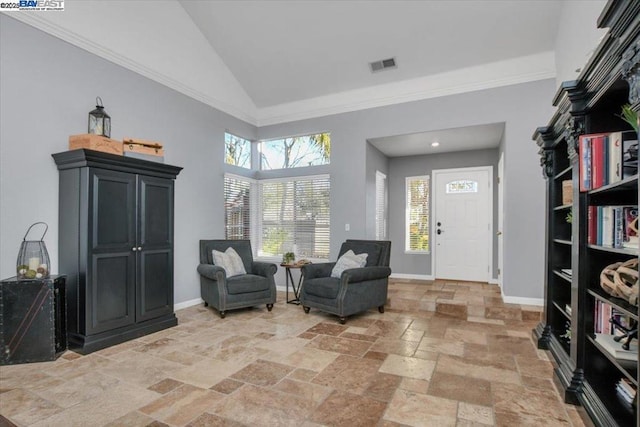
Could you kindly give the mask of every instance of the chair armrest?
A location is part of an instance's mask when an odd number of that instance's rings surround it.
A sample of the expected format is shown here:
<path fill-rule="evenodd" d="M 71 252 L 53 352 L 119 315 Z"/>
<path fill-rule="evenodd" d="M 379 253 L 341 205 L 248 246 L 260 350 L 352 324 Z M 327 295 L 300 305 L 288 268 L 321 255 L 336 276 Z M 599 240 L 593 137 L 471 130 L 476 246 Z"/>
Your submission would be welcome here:
<path fill-rule="evenodd" d="M 389 277 L 391 273 L 391 269 L 388 267 L 371 266 L 373 267 L 368 267 L 349 269 L 343 271 L 341 278 L 343 282 L 346 278 L 346 281 L 350 283 L 354 283 L 371 280 L 382 279 Z"/>
<path fill-rule="evenodd" d="M 198 273 L 203 276 L 212 280 L 217 280 L 220 278 L 224 280 L 226 277 L 226 272 L 222 267 L 211 264 L 199 264 L 197 268 Z"/>
<path fill-rule="evenodd" d="M 317 264 L 308 264 L 304 265 L 301 269 L 301 273 L 305 280 L 307 280 L 322 277 L 330 277 L 332 270 L 336 263 L 319 263 Z"/>
<path fill-rule="evenodd" d="M 252 270 L 253 274 L 265 277 L 274 276 L 277 271 L 277 266 L 272 263 L 262 262 L 258 262 L 254 261 L 252 265 Z"/>

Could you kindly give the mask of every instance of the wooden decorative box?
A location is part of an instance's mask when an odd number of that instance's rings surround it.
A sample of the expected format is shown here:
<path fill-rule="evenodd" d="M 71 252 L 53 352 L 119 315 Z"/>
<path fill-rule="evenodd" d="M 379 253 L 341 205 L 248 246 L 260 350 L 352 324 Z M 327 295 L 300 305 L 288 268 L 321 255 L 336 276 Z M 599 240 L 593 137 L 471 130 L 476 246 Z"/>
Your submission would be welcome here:
<path fill-rule="evenodd" d="M 564 205 L 568 205 L 572 204 L 573 200 L 573 188 L 572 181 L 570 180 L 564 180 L 566 181 L 562 181 L 562 204 Z"/>
<path fill-rule="evenodd" d="M 123 138 L 123 156 L 130 157 L 159 162 L 164 162 L 164 152 L 163 145 L 159 142 L 130 138 Z"/>
<path fill-rule="evenodd" d="M 103 136 L 91 134 L 81 134 L 77 135 L 71 135 L 69 138 L 69 150 L 82 149 L 82 148 L 87 149 L 109 153 L 119 155 L 123 155 L 123 147 L 121 142 Z"/>

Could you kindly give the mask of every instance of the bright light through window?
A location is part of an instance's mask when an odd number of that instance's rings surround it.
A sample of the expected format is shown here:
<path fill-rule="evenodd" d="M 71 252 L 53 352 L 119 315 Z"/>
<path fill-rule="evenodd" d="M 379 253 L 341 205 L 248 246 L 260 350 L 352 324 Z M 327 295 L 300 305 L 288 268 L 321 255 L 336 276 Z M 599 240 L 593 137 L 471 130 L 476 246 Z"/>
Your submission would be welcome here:
<path fill-rule="evenodd" d="M 321 165 L 325 165 L 330 163 L 330 157 L 331 145 L 329 133 L 317 134 L 279 139 L 261 141 L 260 145 L 261 161 L 261 170 L 283 169 Z"/>

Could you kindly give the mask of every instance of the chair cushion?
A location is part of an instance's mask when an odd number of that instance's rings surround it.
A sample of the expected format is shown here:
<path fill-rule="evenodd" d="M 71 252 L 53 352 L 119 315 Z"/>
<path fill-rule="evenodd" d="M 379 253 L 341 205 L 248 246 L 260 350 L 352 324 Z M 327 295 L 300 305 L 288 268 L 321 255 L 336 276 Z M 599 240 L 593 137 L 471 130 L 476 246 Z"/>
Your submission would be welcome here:
<path fill-rule="evenodd" d="M 245 274 L 243 275 L 238 275 L 227 279 L 227 290 L 229 294 L 240 294 L 263 291 L 269 289 L 269 281 L 266 277 L 249 274 Z"/>
<path fill-rule="evenodd" d="M 304 290 L 305 293 L 325 298 L 334 299 L 337 297 L 340 284 L 340 279 L 331 277 L 324 277 L 322 278 L 317 278 L 313 279 L 305 280 L 303 284 Z"/>
<path fill-rule="evenodd" d="M 339 278 L 344 270 L 354 268 L 360 268 L 365 266 L 367 262 L 368 253 L 355 254 L 352 250 L 349 250 L 340 257 L 332 270 L 331 277 Z"/>
<path fill-rule="evenodd" d="M 242 275 L 247 274 L 242 260 L 238 254 L 233 248 L 229 247 L 225 252 L 222 252 L 215 250 L 212 251 L 212 255 L 214 264 L 224 269 L 228 278 L 233 277 L 238 275 Z"/>
<path fill-rule="evenodd" d="M 348 241 L 343 244 L 340 253 L 345 253 L 349 250 L 352 250 L 353 252 L 358 254 L 363 253 L 367 253 L 368 255 L 366 266 L 379 266 L 382 249 L 381 246 L 375 243 L 372 243 L 360 241 L 350 242 L 352 241 Z"/>

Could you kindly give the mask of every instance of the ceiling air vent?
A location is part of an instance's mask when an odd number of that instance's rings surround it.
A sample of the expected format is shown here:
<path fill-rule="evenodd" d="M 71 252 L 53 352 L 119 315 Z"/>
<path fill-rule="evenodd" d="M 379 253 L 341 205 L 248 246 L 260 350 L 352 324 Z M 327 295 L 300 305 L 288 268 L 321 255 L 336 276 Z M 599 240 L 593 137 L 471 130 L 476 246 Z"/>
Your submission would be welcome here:
<path fill-rule="evenodd" d="M 369 63 L 372 72 L 376 72 L 388 69 L 395 68 L 396 68 L 396 65 L 395 58 L 388 58 L 390 59 L 386 59 L 373 62 Z"/>

